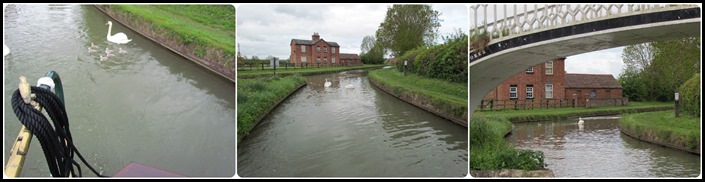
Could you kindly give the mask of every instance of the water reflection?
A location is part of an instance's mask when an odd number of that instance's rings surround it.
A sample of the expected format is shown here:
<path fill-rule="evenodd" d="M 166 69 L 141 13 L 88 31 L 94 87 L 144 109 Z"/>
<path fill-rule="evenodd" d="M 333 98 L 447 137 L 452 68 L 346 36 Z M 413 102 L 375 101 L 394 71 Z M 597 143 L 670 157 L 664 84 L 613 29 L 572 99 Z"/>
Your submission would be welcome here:
<path fill-rule="evenodd" d="M 462 177 L 467 174 L 467 129 L 402 101 L 377 89 L 368 82 L 365 71 L 348 71 L 335 74 L 316 75 L 307 77 L 308 85 L 285 101 L 268 116 L 238 145 L 238 175 L 245 177 L 288 176 L 335 176 L 342 177 L 379 176 L 451 176 Z M 332 82 L 331 87 L 323 87 L 326 79 Z M 345 88 L 349 84 L 354 88 Z"/>
<path fill-rule="evenodd" d="M 515 123 L 515 129 L 508 139 L 518 148 L 544 151 L 549 170 L 553 170 L 557 177 L 694 177 L 700 175 L 700 157 L 681 151 L 639 141 L 624 135 L 619 130 L 618 119 L 610 118 L 583 118 L 585 121 L 582 127 L 577 123 L 577 119 L 558 121 L 551 121 L 524 123 Z"/>

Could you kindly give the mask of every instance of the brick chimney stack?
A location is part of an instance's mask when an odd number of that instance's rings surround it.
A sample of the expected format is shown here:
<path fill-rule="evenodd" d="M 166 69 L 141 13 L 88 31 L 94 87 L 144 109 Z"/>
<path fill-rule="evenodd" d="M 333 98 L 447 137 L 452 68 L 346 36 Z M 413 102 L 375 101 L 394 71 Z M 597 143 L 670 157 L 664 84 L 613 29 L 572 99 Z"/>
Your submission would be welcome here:
<path fill-rule="evenodd" d="M 313 36 L 312 34 L 312 39 L 314 42 L 320 39 L 320 37 L 318 33 L 316 32 L 314 32 Z"/>

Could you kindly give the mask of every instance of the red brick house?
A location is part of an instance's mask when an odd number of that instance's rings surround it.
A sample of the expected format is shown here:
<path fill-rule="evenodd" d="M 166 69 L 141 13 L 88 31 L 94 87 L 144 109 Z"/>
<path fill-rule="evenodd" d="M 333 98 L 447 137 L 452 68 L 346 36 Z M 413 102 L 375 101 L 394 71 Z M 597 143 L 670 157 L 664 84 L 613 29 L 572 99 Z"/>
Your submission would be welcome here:
<path fill-rule="evenodd" d="M 483 100 L 511 100 L 542 99 L 565 99 L 564 88 L 565 75 L 564 64 L 565 58 L 554 60 L 528 68 L 524 71 L 514 76 L 500 84 L 499 86 L 486 95 Z"/>
<path fill-rule="evenodd" d="M 590 106 L 615 105 L 626 104 L 626 99 L 622 98 L 622 88 L 612 75 L 582 74 L 567 74 L 565 71 L 565 58 L 561 58 L 556 60 L 547 62 L 531 67 L 503 82 L 484 97 L 482 104 L 484 106 L 491 102 L 494 106 L 501 105 L 506 108 L 525 107 L 523 108 L 538 107 L 585 106 L 586 103 L 590 103 Z M 589 97 L 593 102 L 587 102 Z M 587 94 L 592 94 L 593 90 L 595 95 L 584 95 Z"/>
<path fill-rule="evenodd" d="M 290 63 L 296 66 L 300 66 L 303 64 L 314 66 L 329 66 L 352 65 L 357 65 L 361 64 L 361 60 L 357 54 L 352 55 L 340 53 L 340 46 L 335 42 L 328 41 L 321 39 L 318 33 L 314 33 L 311 40 L 297 39 L 292 39 L 290 43 L 291 50 L 290 59 Z"/>

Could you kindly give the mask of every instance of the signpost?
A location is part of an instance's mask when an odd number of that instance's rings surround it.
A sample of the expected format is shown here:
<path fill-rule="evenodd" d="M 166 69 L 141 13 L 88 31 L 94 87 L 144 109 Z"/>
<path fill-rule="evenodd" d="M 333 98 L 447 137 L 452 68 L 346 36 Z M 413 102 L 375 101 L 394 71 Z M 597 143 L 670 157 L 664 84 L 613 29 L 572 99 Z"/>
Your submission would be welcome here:
<path fill-rule="evenodd" d="M 404 76 L 405 74 L 406 67 L 408 63 L 408 62 L 406 59 L 404 62 L 403 73 Z"/>
<path fill-rule="evenodd" d="M 675 94 L 675 117 L 678 118 L 679 116 L 679 94 L 677 91 Z"/>
<path fill-rule="evenodd" d="M 270 60 L 270 64 L 273 68 L 274 72 L 274 76 L 276 76 L 276 69 L 279 65 L 279 62 L 277 58 L 276 57 L 272 57 Z"/>

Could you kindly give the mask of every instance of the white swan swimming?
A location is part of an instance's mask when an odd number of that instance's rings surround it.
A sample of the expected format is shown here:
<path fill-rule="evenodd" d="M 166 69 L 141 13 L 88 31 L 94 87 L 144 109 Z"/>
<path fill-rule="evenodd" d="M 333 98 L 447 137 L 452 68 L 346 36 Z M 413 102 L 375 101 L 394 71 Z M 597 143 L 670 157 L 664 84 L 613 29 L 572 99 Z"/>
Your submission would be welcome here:
<path fill-rule="evenodd" d="M 582 125 L 584 122 L 582 118 L 580 116 L 579 119 L 578 124 Z"/>
<path fill-rule="evenodd" d="M 3 56 L 8 56 L 6 55 L 10 54 L 10 50 L 4 43 L 3 46 Z"/>
<path fill-rule="evenodd" d="M 350 89 L 354 88 L 354 85 L 349 83 L 344 87 Z"/>
<path fill-rule="evenodd" d="M 123 44 L 127 43 L 131 41 L 131 39 L 127 39 L 129 38 L 124 34 L 125 33 L 119 32 L 114 35 L 111 35 L 112 23 L 111 21 L 108 21 L 107 24 L 109 27 L 107 34 L 107 40 L 114 43 L 119 44 Z"/>
<path fill-rule="evenodd" d="M 324 83 L 324 87 L 330 87 L 332 83 L 327 79 L 324 79 L 327 81 Z"/>

